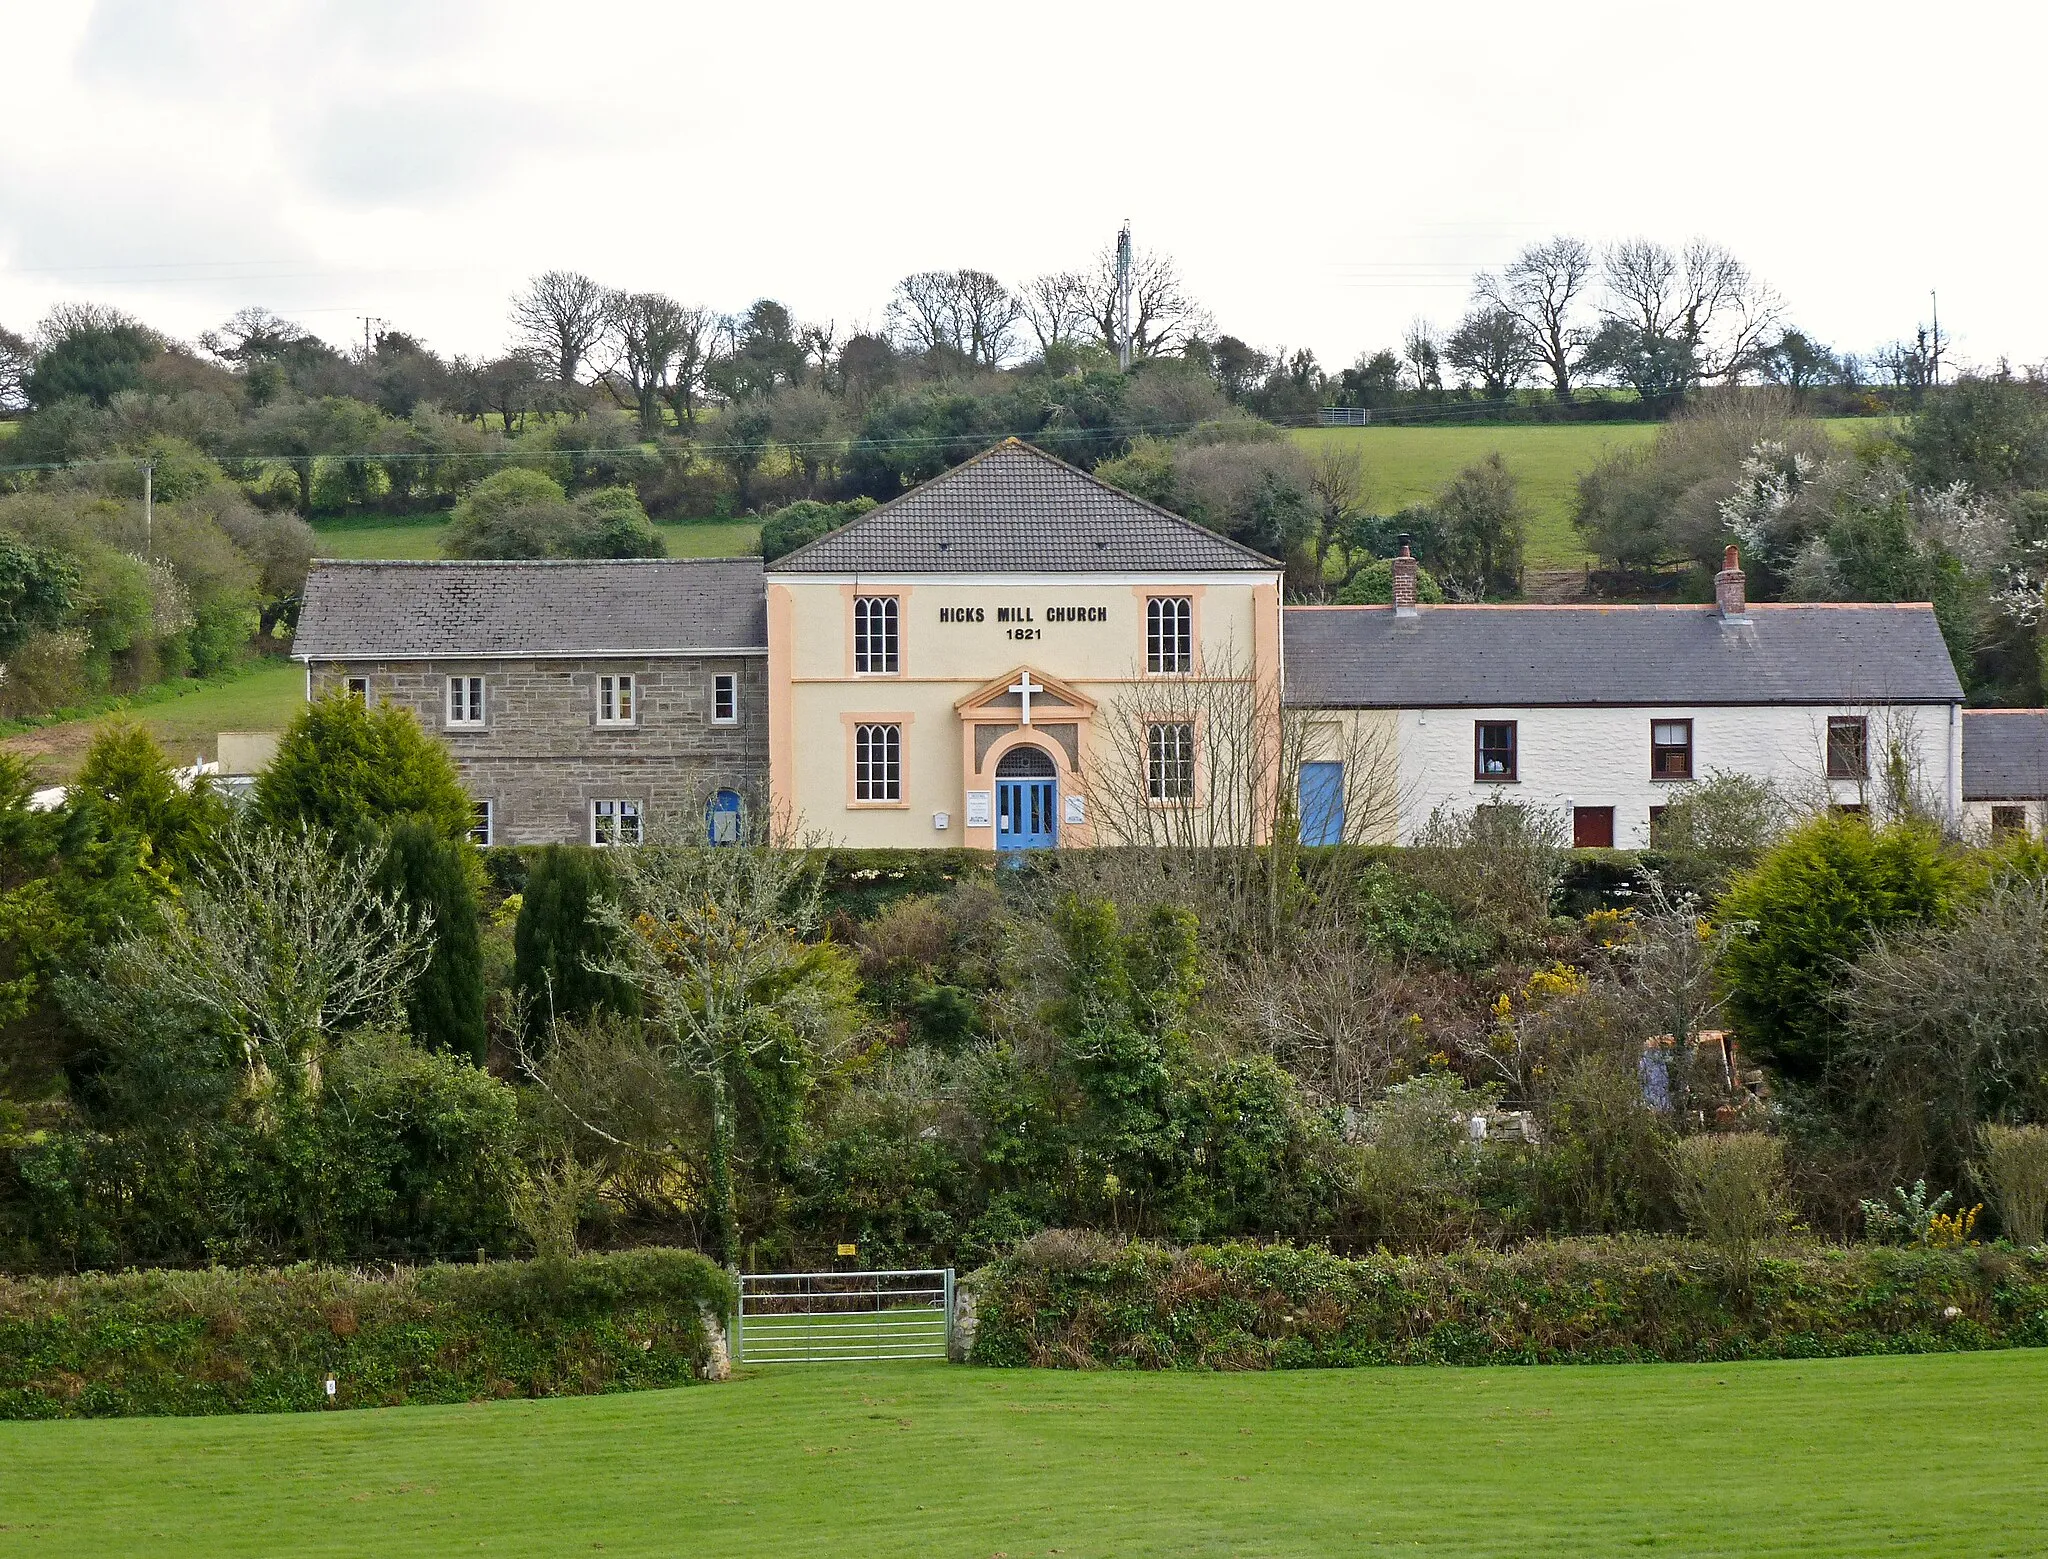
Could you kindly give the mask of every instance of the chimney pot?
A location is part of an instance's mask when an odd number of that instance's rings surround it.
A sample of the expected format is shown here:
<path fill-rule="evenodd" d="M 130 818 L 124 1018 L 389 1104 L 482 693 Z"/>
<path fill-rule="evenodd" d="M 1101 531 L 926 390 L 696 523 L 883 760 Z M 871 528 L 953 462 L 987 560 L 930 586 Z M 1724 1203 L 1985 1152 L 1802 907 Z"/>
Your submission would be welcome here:
<path fill-rule="evenodd" d="M 1391 562 L 1392 602 L 1397 616 L 1415 616 L 1417 611 L 1417 582 L 1419 565 L 1412 555 L 1409 536 L 1402 535 L 1400 554 Z"/>
<path fill-rule="evenodd" d="M 1747 621 L 1746 577 L 1739 565 L 1738 547 L 1731 544 L 1725 548 L 1724 566 L 1715 579 L 1716 602 L 1721 616 L 1726 621 Z"/>

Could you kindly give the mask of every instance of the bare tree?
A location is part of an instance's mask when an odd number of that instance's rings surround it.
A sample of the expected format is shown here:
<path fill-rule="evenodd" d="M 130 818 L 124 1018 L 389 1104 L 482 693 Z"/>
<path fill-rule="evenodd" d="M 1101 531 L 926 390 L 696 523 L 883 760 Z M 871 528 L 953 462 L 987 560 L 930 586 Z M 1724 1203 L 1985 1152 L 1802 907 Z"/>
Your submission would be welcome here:
<path fill-rule="evenodd" d="M 1303 763 L 1311 761 L 1339 764 L 1337 792 L 1319 797 L 1318 834 L 1351 845 L 1390 837 L 1400 806 L 1390 728 L 1366 718 L 1334 720 L 1283 707 L 1278 687 L 1225 658 L 1213 658 L 1200 674 L 1136 677 L 1101 712 L 1084 794 L 1098 843 L 1156 856 L 1166 878 L 1183 882 L 1202 899 L 1195 907 L 1207 920 L 1223 919 L 1226 938 L 1239 946 L 1277 947 L 1291 940 L 1290 892 L 1310 867 L 1302 845 L 1298 808 Z"/>
<path fill-rule="evenodd" d="M 957 348 L 957 324 L 954 314 L 950 272 L 926 271 L 908 275 L 898 281 L 885 310 L 886 329 L 893 344 L 903 351 L 919 353 L 943 346 Z"/>
<path fill-rule="evenodd" d="M 277 358 L 308 340 L 308 332 L 298 325 L 262 307 L 251 306 L 239 310 L 218 329 L 203 332 L 199 338 L 200 346 L 208 353 L 225 362 L 236 364 Z"/>
<path fill-rule="evenodd" d="M 685 309 L 665 294 L 612 292 L 607 295 L 602 345 L 610 359 L 598 377 L 620 406 L 636 411 L 643 436 L 652 438 L 661 428 L 661 409 L 671 382 L 675 360 L 689 332 Z"/>
<path fill-rule="evenodd" d="M 1575 317 L 1577 303 L 1596 277 L 1595 255 L 1584 241 L 1568 235 L 1561 235 L 1525 247 L 1499 277 L 1483 273 L 1474 284 L 1479 300 L 1512 316 L 1523 332 L 1534 361 L 1541 363 L 1560 402 L 1571 403 L 1578 358 L 1590 335 Z"/>
<path fill-rule="evenodd" d="M 1131 271 L 1131 340 L 1133 361 L 1176 352 L 1190 340 L 1213 333 L 1213 321 L 1188 292 L 1173 259 L 1164 253 L 1140 248 L 1133 251 Z M 1121 342 L 1123 319 L 1117 281 L 1116 245 L 1106 245 L 1085 284 L 1090 328 L 1101 345 L 1114 352 Z"/>
<path fill-rule="evenodd" d="M 1323 581 L 1327 559 L 1333 547 L 1340 551 L 1347 573 L 1352 566 L 1350 540 L 1353 521 L 1364 512 L 1369 501 L 1369 480 L 1361 452 L 1354 443 L 1325 440 L 1314 446 L 1309 457 L 1310 489 L 1321 511 L 1315 541 L 1316 577 Z"/>
<path fill-rule="evenodd" d="M 1506 309 L 1483 302 L 1469 312 L 1442 345 L 1443 361 L 1469 378 L 1477 380 L 1486 399 L 1504 400 L 1522 381 L 1534 357 L 1528 339 L 1515 316 Z"/>
<path fill-rule="evenodd" d="M 553 366 L 558 383 L 565 386 L 578 382 L 579 369 L 606 331 L 611 293 L 583 273 L 551 270 L 533 279 L 526 291 L 513 297 L 510 319 L 525 343 Z"/>
<path fill-rule="evenodd" d="M 1730 383 L 1757 366 L 1783 316 L 1783 302 L 1727 249 L 1703 239 L 1693 239 L 1680 252 L 1643 237 L 1611 245 L 1604 258 L 1604 277 L 1610 297 L 1606 315 L 1648 345 L 1672 343 L 1690 359 L 1690 382 L 1718 378 Z"/>
<path fill-rule="evenodd" d="M 1418 317 L 1412 321 L 1403 338 L 1403 354 L 1420 394 L 1440 394 L 1443 388 L 1441 374 L 1442 344 L 1438 328 L 1428 320 Z"/>
<path fill-rule="evenodd" d="M 240 1045 L 252 1094 L 282 1084 L 288 1091 L 316 1091 L 323 1059 L 332 1037 L 352 1026 L 381 1021 L 402 1023 L 405 994 L 431 958 L 431 915 L 406 909 L 396 893 L 380 895 L 373 885 L 384 847 L 341 854 L 329 837 L 311 829 L 294 834 L 235 829 L 222 838 L 218 861 L 205 867 L 169 913 L 162 934 L 132 937 L 110 953 L 109 967 L 170 1002 L 190 1004 L 221 1025 Z"/>
<path fill-rule="evenodd" d="M 1016 325 L 1024 313 L 1020 302 L 997 278 L 986 272 L 971 269 L 955 272 L 962 350 L 984 367 L 995 368 L 1010 356 L 1014 347 Z"/>
<path fill-rule="evenodd" d="M 1071 345 L 1087 338 L 1091 325 L 1089 279 L 1078 272 L 1054 272 L 1035 277 L 1023 286 L 1020 301 L 1024 318 L 1034 332 L 1042 353 L 1060 346 Z"/>
<path fill-rule="evenodd" d="M 984 367 L 998 367 L 1012 352 L 1016 324 L 1023 314 L 1023 306 L 994 275 L 974 269 L 919 272 L 900 280 L 885 312 L 889 327 L 900 348 L 914 353 L 947 348 Z"/>

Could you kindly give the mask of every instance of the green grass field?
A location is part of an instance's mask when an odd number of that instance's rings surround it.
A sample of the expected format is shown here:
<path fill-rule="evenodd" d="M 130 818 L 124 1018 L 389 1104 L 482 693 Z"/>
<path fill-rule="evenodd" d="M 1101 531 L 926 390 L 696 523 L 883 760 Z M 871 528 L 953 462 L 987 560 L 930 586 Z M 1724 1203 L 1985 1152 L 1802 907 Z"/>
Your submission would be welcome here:
<path fill-rule="evenodd" d="M 1662 1551 L 1687 1555 L 2018 1555 L 2048 1552 L 2041 1469 L 2048 1452 L 2048 1351 L 1717 1366 L 1368 1370 L 1237 1375 L 976 1371 L 936 1364 L 862 1367 L 783 1366 L 719 1387 L 634 1395 L 284 1417 L 0 1424 L 0 1555 L 739 1555 L 1328 1555 L 1390 1552 L 1530 1559 Z"/>
<path fill-rule="evenodd" d="M 440 537 L 446 526 L 444 515 L 383 521 L 314 525 L 319 541 L 318 556 L 362 560 L 391 559 L 431 559 L 440 557 Z M 757 551 L 759 530 L 757 523 L 709 521 L 658 525 L 672 557 L 715 557 L 748 555 Z"/>
<path fill-rule="evenodd" d="M 1589 559 L 1570 521 L 1578 477 L 1610 452 L 1647 441 L 1658 431 L 1653 423 L 1577 423 L 1479 426 L 1399 426 L 1353 429 L 1302 429 L 1292 435 L 1310 448 L 1330 442 L 1360 450 L 1368 476 L 1367 505 L 1384 514 L 1431 498 L 1465 466 L 1497 450 L 1516 477 L 1533 514 L 1526 541 L 1526 563 L 1531 568 L 1579 568 Z M 1844 440 L 1877 426 L 1871 418 L 1828 419 L 1823 424 Z"/>
<path fill-rule="evenodd" d="M 304 703 L 305 669 L 298 664 L 284 659 L 264 659 L 233 679 L 214 682 L 180 682 L 126 706 L 112 699 L 105 708 L 81 718 L 27 729 L 0 739 L 0 747 L 32 759 L 40 772 L 53 781 L 67 779 L 77 769 L 97 727 L 109 718 L 126 717 L 146 726 L 177 764 L 189 764 L 195 756 L 215 758 L 218 733 L 223 730 L 280 730 Z"/>

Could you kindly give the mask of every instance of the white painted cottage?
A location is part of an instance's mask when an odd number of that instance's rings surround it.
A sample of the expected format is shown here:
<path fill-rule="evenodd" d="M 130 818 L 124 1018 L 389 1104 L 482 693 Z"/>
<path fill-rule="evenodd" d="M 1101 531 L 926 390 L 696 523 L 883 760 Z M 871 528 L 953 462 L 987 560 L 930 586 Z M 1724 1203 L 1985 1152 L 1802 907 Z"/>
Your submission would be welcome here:
<path fill-rule="evenodd" d="M 1286 702 L 1305 718 L 1377 723 L 1398 767 L 1399 840 L 1409 840 L 1439 805 L 1469 806 L 1505 796 L 1565 813 L 1580 847 L 1643 848 L 1653 816 L 1679 784 L 1724 770 L 1772 780 L 1790 793 L 1846 808 L 1863 808 L 1896 759 L 1923 801 L 1957 823 L 1963 816 L 1963 693 L 1931 607 L 1925 604 L 1750 604 L 1732 547 L 1712 605 L 1415 605 L 1412 558 L 1397 559 L 1392 607 L 1290 607 L 1284 617 Z M 1304 820 L 1317 818 L 1311 764 L 1302 799 Z"/>

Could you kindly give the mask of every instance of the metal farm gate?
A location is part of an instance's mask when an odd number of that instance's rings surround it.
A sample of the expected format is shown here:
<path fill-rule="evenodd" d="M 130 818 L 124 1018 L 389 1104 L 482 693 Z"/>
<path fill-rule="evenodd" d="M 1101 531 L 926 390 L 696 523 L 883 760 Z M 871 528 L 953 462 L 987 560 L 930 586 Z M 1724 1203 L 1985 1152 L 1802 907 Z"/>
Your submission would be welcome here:
<path fill-rule="evenodd" d="M 739 1276 L 739 1303 L 732 1330 L 731 1351 L 735 1363 L 842 1362 L 947 1358 L 951 1333 L 955 1272 L 951 1268 L 899 1271 L 746 1274 Z"/>

